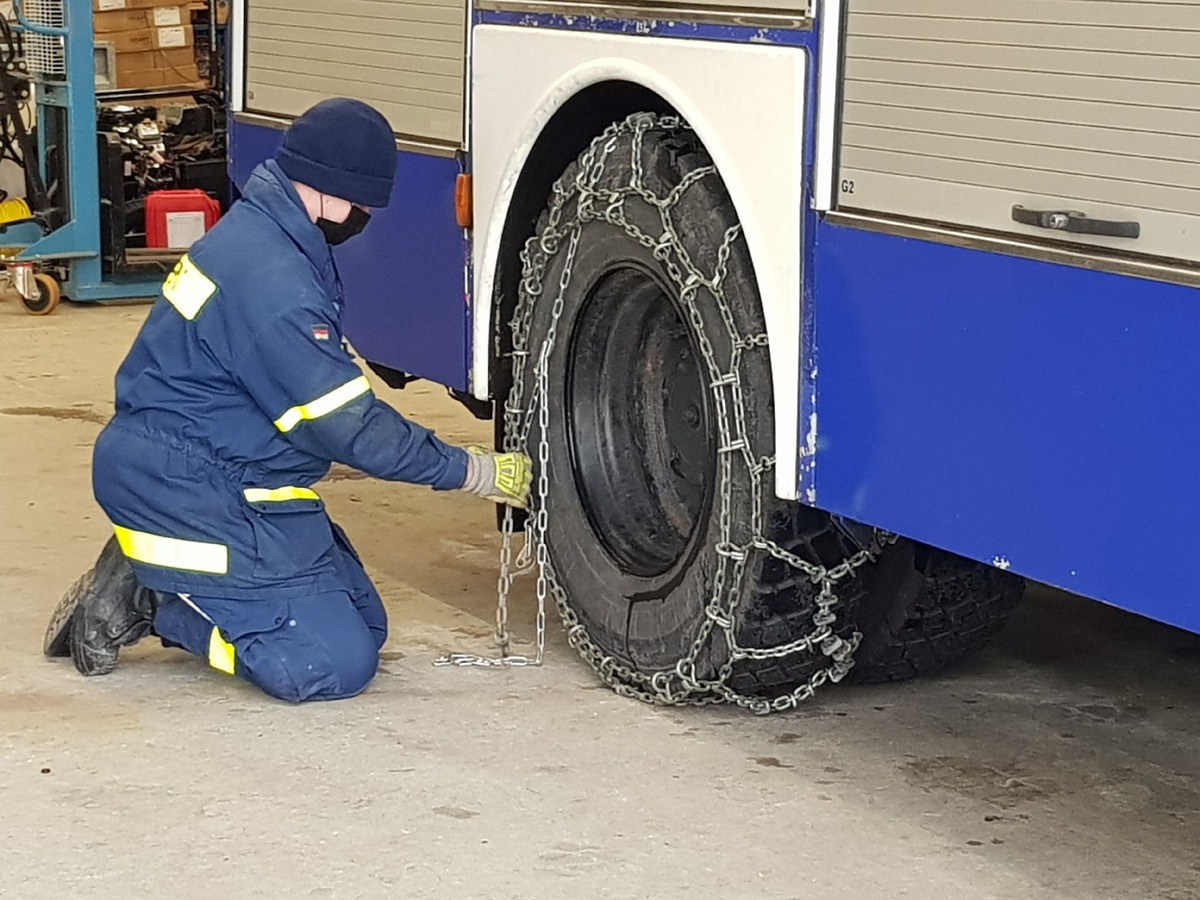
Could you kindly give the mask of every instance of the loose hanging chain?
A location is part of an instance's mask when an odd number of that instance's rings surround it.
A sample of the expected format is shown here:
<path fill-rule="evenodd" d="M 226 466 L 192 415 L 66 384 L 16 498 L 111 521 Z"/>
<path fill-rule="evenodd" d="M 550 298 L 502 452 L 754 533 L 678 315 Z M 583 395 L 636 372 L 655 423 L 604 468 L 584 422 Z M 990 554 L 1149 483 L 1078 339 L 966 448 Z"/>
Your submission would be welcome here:
<path fill-rule="evenodd" d="M 713 166 L 695 169 L 662 199 L 646 186 L 641 166 L 643 140 L 650 131 L 678 132 L 688 127 L 677 117 L 639 113 L 609 127 L 583 154 L 574 170 L 553 185 L 551 200 L 539 232 L 522 251 L 523 277 L 512 323 L 512 388 L 504 407 L 503 449 L 507 452 L 533 452 L 538 464 L 538 490 L 525 529 L 525 544 L 516 562 L 512 559 L 513 511 L 505 513 L 500 560 L 496 638 L 498 657 L 451 654 L 436 664 L 486 667 L 540 665 L 544 659 L 546 602 L 551 595 L 566 628 L 568 641 L 615 692 L 651 703 L 678 705 L 732 703 L 760 714 L 794 708 L 827 682 L 839 682 L 850 670 L 861 635 L 855 631 L 845 638 L 836 632 L 838 599 L 835 588 L 877 557 L 896 537 L 876 530 L 870 544 L 831 568 L 809 562 L 766 536 L 763 503 L 763 478 L 774 470 L 774 458 L 756 456 L 749 437 L 740 368 L 745 353 L 768 351 L 766 334 L 741 334 L 723 288 L 735 242 L 743 238 L 739 224 L 727 229 L 710 276 L 693 262 L 671 218 L 675 206 L 692 184 L 718 174 Z M 637 671 L 596 645 L 577 616 L 555 572 L 548 550 L 549 418 L 547 363 L 554 346 L 584 222 L 604 220 L 653 253 L 679 291 L 679 302 L 690 323 L 704 363 L 716 415 L 718 446 L 718 538 L 715 545 L 716 563 L 704 619 L 687 654 L 671 668 L 649 673 Z M 811 631 L 787 644 L 769 648 L 744 647 L 737 642 L 738 608 L 748 565 L 755 554 L 766 554 L 803 573 L 816 589 Z M 820 654 L 829 662 L 792 691 L 771 699 L 737 692 L 728 683 L 738 661 L 778 659 L 796 654 Z M 537 568 L 537 632 L 535 657 L 509 655 L 508 601 L 515 576 Z M 542 307 L 546 269 L 562 253 L 561 271 L 548 315 L 548 327 L 535 356 L 530 396 L 526 399 L 526 370 L 535 353 L 530 344 L 535 309 Z M 701 290 L 716 306 L 732 348 L 724 368 L 708 336 L 698 302 Z M 630 152 L 630 182 L 620 187 L 601 186 L 608 160 L 623 142 Z M 735 466 L 743 467 L 749 482 L 750 514 L 746 523 L 733 522 Z M 625 203 L 638 200 L 657 212 L 660 234 L 649 234 L 626 217 Z M 717 636 L 725 642 L 724 661 L 711 677 L 700 676 L 698 661 Z M 736 540 L 737 525 L 751 528 L 749 539 Z"/>
<path fill-rule="evenodd" d="M 480 667 L 484 668 L 540 666 L 544 663 L 547 614 L 546 610 L 550 573 L 546 535 L 548 527 L 547 497 L 549 489 L 549 444 L 543 437 L 538 446 L 538 474 L 536 500 L 533 512 L 526 517 L 523 546 L 517 560 L 513 560 L 515 513 L 511 507 L 506 508 L 503 515 L 496 620 L 496 627 L 493 638 L 499 654 L 492 656 L 463 653 L 449 653 L 435 660 L 434 666 Z M 532 657 L 510 653 L 511 637 L 508 626 L 509 599 L 513 583 L 517 577 L 527 574 L 537 568 L 537 603 L 535 653 Z M 535 370 L 536 390 L 531 406 L 536 408 L 542 436 L 548 433 L 549 415 L 546 399 L 548 392 L 547 365 L 551 344 L 546 343 Z M 505 428 L 504 452 L 525 452 L 528 445 L 528 427 L 519 437 Z"/>

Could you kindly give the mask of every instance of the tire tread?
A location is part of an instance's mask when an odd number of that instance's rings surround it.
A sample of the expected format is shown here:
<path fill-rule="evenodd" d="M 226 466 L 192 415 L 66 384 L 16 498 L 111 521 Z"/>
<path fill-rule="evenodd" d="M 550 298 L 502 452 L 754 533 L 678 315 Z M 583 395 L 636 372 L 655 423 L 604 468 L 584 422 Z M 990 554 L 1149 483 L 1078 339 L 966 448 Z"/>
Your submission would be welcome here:
<path fill-rule="evenodd" d="M 865 637 L 849 680 L 857 683 L 878 683 L 902 681 L 939 672 L 979 652 L 1001 630 L 1024 593 L 1024 580 L 1009 573 L 928 547 L 930 551 L 921 586 L 908 603 L 902 603 L 870 634 Z"/>

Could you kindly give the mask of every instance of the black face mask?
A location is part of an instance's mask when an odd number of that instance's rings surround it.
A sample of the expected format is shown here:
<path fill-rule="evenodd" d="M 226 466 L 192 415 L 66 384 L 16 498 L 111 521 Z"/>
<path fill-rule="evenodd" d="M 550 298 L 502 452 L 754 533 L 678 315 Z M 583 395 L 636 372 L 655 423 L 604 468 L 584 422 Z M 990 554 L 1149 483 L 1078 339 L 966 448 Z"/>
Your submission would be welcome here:
<path fill-rule="evenodd" d="M 336 223 L 323 217 L 318 218 L 315 223 L 321 231 L 330 245 L 338 245 L 362 232 L 370 220 L 370 214 L 358 206 L 352 206 L 349 214 L 344 222 Z"/>

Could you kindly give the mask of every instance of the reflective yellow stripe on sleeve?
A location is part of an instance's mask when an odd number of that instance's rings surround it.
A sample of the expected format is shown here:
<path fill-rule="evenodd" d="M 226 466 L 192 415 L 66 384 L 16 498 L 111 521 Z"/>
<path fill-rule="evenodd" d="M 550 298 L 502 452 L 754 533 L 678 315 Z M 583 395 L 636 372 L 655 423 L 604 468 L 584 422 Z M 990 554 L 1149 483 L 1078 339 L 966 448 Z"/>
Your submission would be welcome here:
<path fill-rule="evenodd" d="M 208 661 L 211 667 L 217 670 L 231 675 L 235 674 L 235 660 L 236 654 L 235 647 L 223 638 L 218 628 L 214 626 L 211 631 L 208 654 Z"/>
<path fill-rule="evenodd" d="M 288 432 L 302 421 L 316 419 L 335 411 L 360 396 L 371 391 L 369 382 L 365 376 L 359 376 L 347 383 L 303 405 L 293 407 L 285 411 L 273 424 L 282 432 Z"/>
<path fill-rule="evenodd" d="M 163 283 L 162 292 L 165 298 L 185 319 L 194 320 L 203 306 L 216 291 L 216 285 L 195 266 L 188 255 L 184 255 L 179 261 Z"/>
<path fill-rule="evenodd" d="M 172 538 L 134 530 L 114 525 L 114 531 L 123 553 L 130 559 L 152 565 L 212 574 L 226 574 L 228 570 L 228 549 L 225 545 Z"/>
<path fill-rule="evenodd" d="M 273 489 L 255 488 L 247 488 L 242 491 L 247 502 L 251 503 L 270 502 L 280 502 L 299 499 L 314 500 L 320 500 L 319 495 L 312 489 L 300 487 L 287 486 Z"/>

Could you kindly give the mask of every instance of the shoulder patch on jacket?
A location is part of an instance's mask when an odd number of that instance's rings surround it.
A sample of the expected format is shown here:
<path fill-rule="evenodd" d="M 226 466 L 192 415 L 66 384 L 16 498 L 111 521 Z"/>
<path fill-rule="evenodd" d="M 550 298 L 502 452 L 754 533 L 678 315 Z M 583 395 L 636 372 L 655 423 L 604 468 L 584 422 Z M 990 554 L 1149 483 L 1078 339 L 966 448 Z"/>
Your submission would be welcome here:
<path fill-rule="evenodd" d="M 166 279 L 162 287 L 162 295 L 185 319 L 194 320 L 201 309 L 216 291 L 216 285 L 195 266 L 188 255 L 184 255 L 179 261 Z"/>

